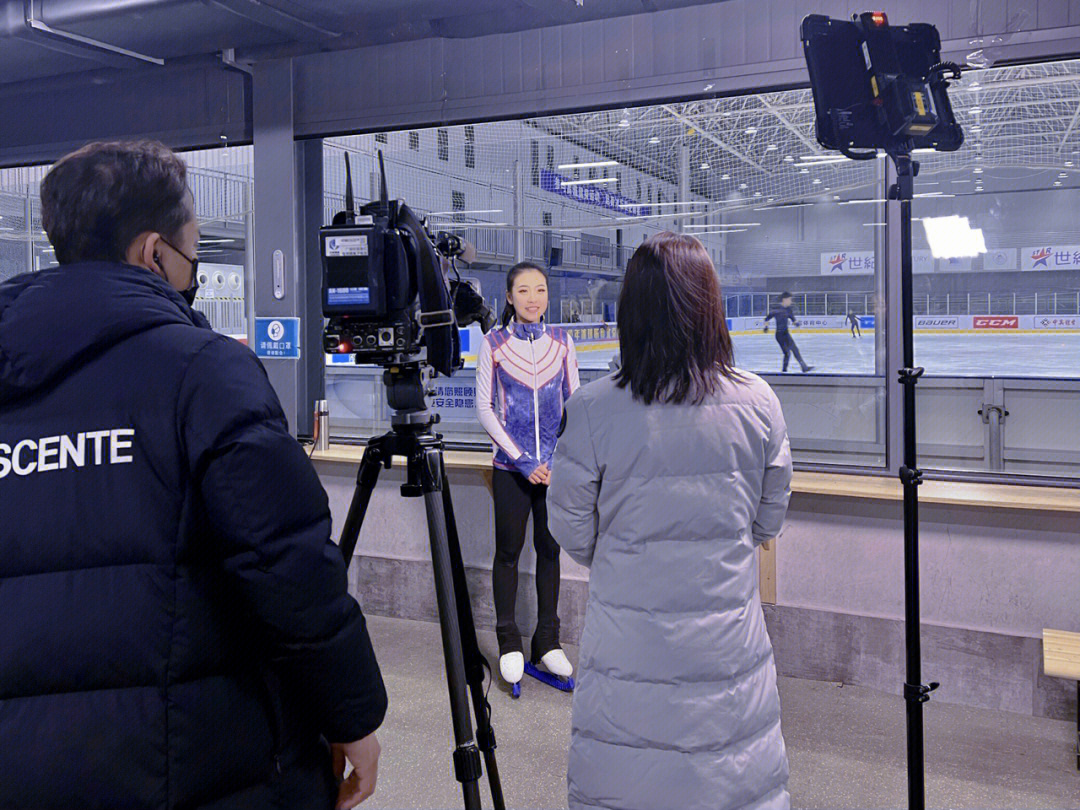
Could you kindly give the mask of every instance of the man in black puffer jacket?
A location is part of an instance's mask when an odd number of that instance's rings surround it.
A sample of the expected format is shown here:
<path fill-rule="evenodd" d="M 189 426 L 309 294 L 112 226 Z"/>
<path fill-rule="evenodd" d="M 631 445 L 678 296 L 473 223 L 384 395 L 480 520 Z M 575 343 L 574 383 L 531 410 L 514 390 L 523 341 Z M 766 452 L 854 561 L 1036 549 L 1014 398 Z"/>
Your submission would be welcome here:
<path fill-rule="evenodd" d="M 61 265 L 0 284 L 0 808 L 66 810 L 308 808 L 352 807 L 373 791 L 379 748 L 374 733 L 386 714 L 386 694 L 360 608 L 347 592 L 345 565 L 331 539 L 328 500 L 306 456 L 288 432 L 285 417 L 260 363 L 244 345 L 214 333 L 193 309 L 198 230 L 182 161 L 158 143 L 91 144 L 59 161 L 42 184 L 43 222 Z M 340 789 L 334 766 L 348 758 L 357 770 Z"/>

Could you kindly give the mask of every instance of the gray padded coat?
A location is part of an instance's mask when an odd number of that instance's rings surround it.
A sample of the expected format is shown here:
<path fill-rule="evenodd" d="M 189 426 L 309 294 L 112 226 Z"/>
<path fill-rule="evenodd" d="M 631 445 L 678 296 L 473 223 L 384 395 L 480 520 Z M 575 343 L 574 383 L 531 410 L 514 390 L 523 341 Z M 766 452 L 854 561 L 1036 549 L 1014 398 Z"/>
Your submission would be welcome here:
<path fill-rule="evenodd" d="M 578 684 L 573 700 L 573 726 L 568 775 L 569 808 L 666 809 L 788 808 L 787 763 L 773 655 L 758 594 L 755 547 L 780 532 L 790 496 L 791 458 L 785 423 L 777 397 L 762 379 L 742 371 L 742 383 L 724 381 L 719 392 L 700 405 L 642 404 L 608 377 L 582 387 L 567 404 L 567 422 L 555 455 L 548 504 L 549 530 L 570 556 L 590 569 L 589 597 L 581 646 Z"/>

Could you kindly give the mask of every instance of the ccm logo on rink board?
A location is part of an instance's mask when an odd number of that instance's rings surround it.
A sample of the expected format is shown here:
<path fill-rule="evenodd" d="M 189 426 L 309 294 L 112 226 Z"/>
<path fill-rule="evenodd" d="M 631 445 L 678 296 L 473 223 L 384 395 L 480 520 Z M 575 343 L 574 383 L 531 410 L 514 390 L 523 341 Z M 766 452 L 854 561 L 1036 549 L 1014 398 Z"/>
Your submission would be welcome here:
<path fill-rule="evenodd" d="M 979 329 L 1017 329 L 1019 325 L 1019 320 L 1018 316 L 975 316 L 973 323 L 974 328 Z"/>
<path fill-rule="evenodd" d="M 83 432 L 73 435 L 58 435 L 35 439 L 22 439 L 11 445 L 0 442 L 0 480 L 11 474 L 22 476 L 65 469 L 69 467 L 77 468 L 115 464 L 131 463 L 134 459 L 129 452 L 132 447 L 135 430 L 128 428 Z"/>

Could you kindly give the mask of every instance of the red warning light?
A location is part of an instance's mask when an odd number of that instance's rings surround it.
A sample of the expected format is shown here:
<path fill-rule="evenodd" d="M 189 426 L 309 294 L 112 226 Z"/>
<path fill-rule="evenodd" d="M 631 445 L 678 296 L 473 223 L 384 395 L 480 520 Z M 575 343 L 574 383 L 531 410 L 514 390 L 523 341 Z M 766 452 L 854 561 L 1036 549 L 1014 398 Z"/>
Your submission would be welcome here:
<path fill-rule="evenodd" d="M 339 353 L 350 353 L 352 350 L 352 345 L 348 342 L 343 342 L 339 343 L 338 350 Z"/>
<path fill-rule="evenodd" d="M 872 21 L 875 25 L 879 26 L 883 26 L 888 24 L 887 15 L 883 12 L 873 12 L 871 16 Z"/>

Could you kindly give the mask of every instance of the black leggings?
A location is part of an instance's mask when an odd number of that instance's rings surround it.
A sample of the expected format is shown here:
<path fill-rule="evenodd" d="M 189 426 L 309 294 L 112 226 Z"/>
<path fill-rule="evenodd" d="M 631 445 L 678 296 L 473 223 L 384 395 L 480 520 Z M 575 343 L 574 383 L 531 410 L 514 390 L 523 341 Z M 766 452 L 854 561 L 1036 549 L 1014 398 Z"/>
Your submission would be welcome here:
<path fill-rule="evenodd" d="M 543 655 L 559 646 L 559 620 L 557 612 L 560 574 L 559 548 L 548 531 L 546 504 L 547 486 L 532 484 L 520 473 L 494 469 L 493 476 L 496 551 L 493 569 L 493 586 L 496 615 L 496 629 L 501 655 L 523 651 L 521 636 L 516 623 L 516 601 L 518 586 L 518 562 L 524 543 L 528 517 L 532 513 L 534 525 L 534 545 L 536 550 L 537 628 L 532 640 L 531 660 L 535 662 Z"/>
<path fill-rule="evenodd" d="M 806 365 L 796 344 L 788 331 L 777 331 L 775 337 L 783 352 L 783 362 L 782 371 L 787 371 L 791 354 L 794 354 L 797 361 L 805 371 Z"/>

